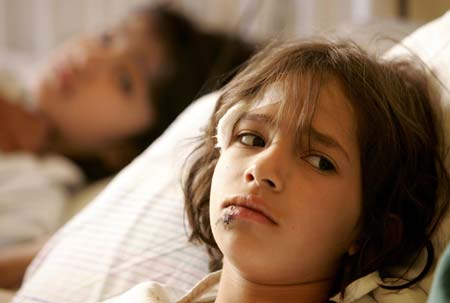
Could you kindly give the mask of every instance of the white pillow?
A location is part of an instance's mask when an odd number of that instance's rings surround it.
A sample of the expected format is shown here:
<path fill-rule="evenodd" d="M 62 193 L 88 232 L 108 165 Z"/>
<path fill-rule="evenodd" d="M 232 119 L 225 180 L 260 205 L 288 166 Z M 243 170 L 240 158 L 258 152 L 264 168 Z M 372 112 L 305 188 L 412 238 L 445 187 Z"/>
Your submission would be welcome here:
<path fill-rule="evenodd" d="M 199 129 L 206 124 L 218 97 L 218 92 L 201 98 L 184 111 L 162 136 L 156 141 L 139 157 L 115 178 L 106 189 L 84 210 L 61 229 L 50 241 L 33 262 L 27 273 L 26 281 L 13 302 L 97 302 L 122 292 L 140 282 L 152 280 L 173 285 L 183 290 L 188 290 L 208 272 L 208 256 L 204 249 L 187 243 L 188 224 L 184 222 L 184 208 L 179 175 L 180 167 L 189 149 L 192 138 L 199 134 Z"/>

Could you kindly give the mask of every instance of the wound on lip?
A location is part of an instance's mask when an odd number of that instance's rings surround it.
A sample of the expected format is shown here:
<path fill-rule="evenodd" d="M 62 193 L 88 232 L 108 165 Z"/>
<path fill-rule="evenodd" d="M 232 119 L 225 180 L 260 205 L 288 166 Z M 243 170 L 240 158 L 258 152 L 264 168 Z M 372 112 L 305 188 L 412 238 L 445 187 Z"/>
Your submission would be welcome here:
<path fill-rule="evenodd" d="M 230 224 L 233 219 L 234 213 L 235 215 L 236 207 L 233 205 L 225 209 L 222 218 L 220 218 L 216 224 L 222 223 L 223 224 L 225 228 L 229 228 Z"/>

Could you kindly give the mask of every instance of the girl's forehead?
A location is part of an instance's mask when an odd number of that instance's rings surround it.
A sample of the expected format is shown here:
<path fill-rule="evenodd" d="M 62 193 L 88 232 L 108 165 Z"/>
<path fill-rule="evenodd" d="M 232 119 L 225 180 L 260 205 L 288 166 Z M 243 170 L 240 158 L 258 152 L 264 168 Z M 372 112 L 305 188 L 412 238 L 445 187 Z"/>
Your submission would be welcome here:
<path fill-rule="evenodd" d="M 251 98 L 243 98 L 235 103 L 248 104 L 244 107 L 246 111 L 252 111 L 270 105 L 279 105 L 271 108 L 277 108 L 277 119 L 281 118 L 286 119 L 292 119 L 296 120 L 308 113 L 312 114 L 319 102 L 325 95 L 329 95 L 328 91 L 333 91 L 333 94 L 344 95 L 348 99 L 345 87 L 339 77 L 328 73 L 316 73 L 305 71 L 306 72 L 291 73 L 270 83 L 261 86 Z"/>
<path fill-rule="evenodd" d="M 284 97 L 283 88 L 281 84 L 279 83 L 274 83 L 270 85 L 264 90 L 262 97 L 256 98 L 255 99 L 250 105 L 247 111 L 253 111 L 260 108 L 266 107 L 270 105 L 281 104 L 279 103 L 283 102 Z"/>
<path fill-rule="evenodd" d="M 242 116 L 254 113 L 262 112 L 271 118 L 271 124 L 278 125 L 282 123 L 286 125 L 290 128 L 295 128 L 298 126 L 296 122 L 304 116 L 309 107 L 317 101 L 318 93 L 316 94 L 310 93 L 311 85 L 306 85 L 300 81 L 296 81 L 292 79 L 289 81 L 280 81 L 269 84 L 267 87 L 261 89 L 252 100 L 240 101 L 248 104 L 247 105 L 242 112 Z"/>
<path fill-rule="evenodd" d="M 351 106 L 346 98 L 336 98 L 345 95 L 339 80 L 334 77 L 325 77 L 318 81 L 315 77 L 302 76 L 286 81 L 280 81 L 272 83 L 263 88 L 252 98 L 240 100 L 228 109 L 219 121 L 217 128 L 218 147 L 226 147 L 238 122 L 249 117 L 255 119 L 259 117 L 259 121 L 264 121 L 276 128 L 282 126 L 290 131 L 289 132 L 299 140 L 309 133 L 313 124 L 313 120 L 319 111 L 327 117 L 335 116 L 340 112 L 343 107 Z M 340 99 L 344 100 L 346 104 L 342 104 L 336 100 L 326 100 L 330 98 L 333 99 Z"/>
<path fill-rule="evenodd" d="M 273 83 L 261 93 L 259 99 L 258 96 L 250 100 L 240 100 L 228 109 L 223 115 L 218 122 L 216 130 L 216 141 L 217 139 L 216 147 L 221 149 L 225 148 L 230 144 L 233 131 L 236 125 L 242 118 L 247 116 L 252 113 L 265 112 L 269 109 L 278 108 L 278 106 L 282 101 L 284 97 L 282 86 L 278 83 Z"/>

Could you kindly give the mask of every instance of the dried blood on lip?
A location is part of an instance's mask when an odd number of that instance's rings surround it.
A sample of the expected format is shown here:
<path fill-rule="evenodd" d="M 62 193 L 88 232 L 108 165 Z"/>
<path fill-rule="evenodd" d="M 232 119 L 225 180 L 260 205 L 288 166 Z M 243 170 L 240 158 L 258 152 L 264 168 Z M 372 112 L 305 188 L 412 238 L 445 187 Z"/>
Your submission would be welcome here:
<path fill-rule="evenodd" d="M 265 215 L 257 210 L 253 209 L 243 206 L 237 206 L 237 204 L 235 210 L 233 213 L 233 217 L 236 218 L 240 218 L 260 223 L 273 225 L 275 223 Z"/>

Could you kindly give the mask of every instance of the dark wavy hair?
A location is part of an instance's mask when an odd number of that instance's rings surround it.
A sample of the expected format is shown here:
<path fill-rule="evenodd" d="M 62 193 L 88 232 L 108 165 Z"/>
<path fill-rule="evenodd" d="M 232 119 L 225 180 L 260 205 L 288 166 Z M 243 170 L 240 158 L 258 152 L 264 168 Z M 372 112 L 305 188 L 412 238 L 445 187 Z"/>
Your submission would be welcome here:
<path fill-rule="evenodd" d="M 279 114 L 281 118 L 293 110 L 297 118 L 296 124 L 298 135 L 307 135 L 312 121 L 320 89 L 331 79 L 337 80 L 354 110 L 357 123 L 357 131 L 362 177 L 362 211 L 360 219 L 360 231 L 357 241 L 360 250 L 352 256 L 344 255 L 332 293 L 340 292 L 343 296 L 345 288 L 353 281 L 378 269 L 382 278 L 401 278 L 406 272 L 396 277 L 390 270 L 395 265 L 413 265 L 422 251 L 427 251 L 426 265 L 418 275 L 407 282 L 383 287 L 398 288 L 407 287 L 421 280 L 430 269 L 435 259 L 430 239 L 448 207 L 450 180 L 444 165 L 444 147 L 438 107 L 426 72 L 412 62 L 388 61 L 369 55 L 353 43 L 346 41 L 298 41 L 280 45 L 272 45 L 253 57 L 245 68 L 225 87 L 207 127 L 189 161 L 183 183 L 187 216 L 192 229 L 189 240 L 206 244 L 210 255 L 210 270 L 216 270 L 222 267 L 222 255 L 212 235 L 209 217 L 209 199 L 212 175 L 220 153 L 215 147 L 217 123 L 227 110 L 238 102 L 255 102 L 272 83 L 282 84 L 285 95 Z M 306 81 L 309 92 L 299 91 L 300 81 Z"/>

